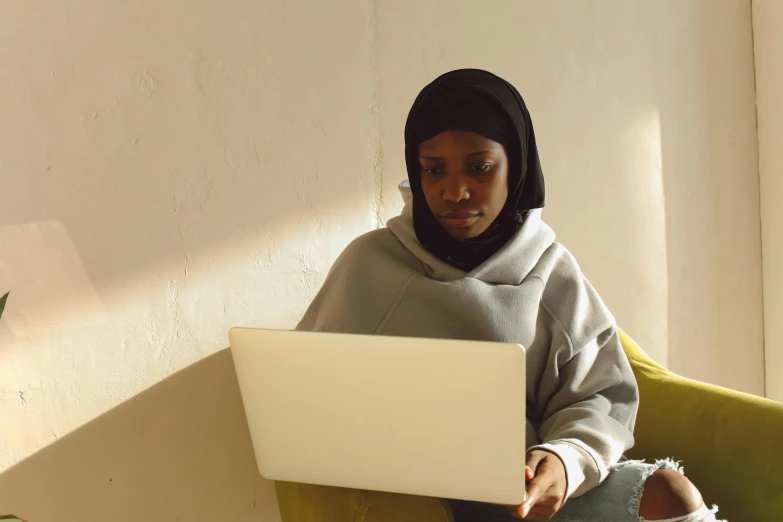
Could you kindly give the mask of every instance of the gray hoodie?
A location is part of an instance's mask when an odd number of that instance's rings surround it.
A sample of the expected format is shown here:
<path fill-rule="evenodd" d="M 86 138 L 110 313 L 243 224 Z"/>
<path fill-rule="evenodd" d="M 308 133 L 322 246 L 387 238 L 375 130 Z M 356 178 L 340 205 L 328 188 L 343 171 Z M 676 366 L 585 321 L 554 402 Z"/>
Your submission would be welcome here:
<path fill-rule="evenodd" d="M 609 470 L 633 444 L 633 430 L 638 404 L 638 387 L 617 335 L 615 320 L 579 268 L 573 256 L 555 240 L 555 232 L 541 220 L 541 210 L 532 211 L 526 221 L 504 247 L 469 274 L 450 265 L 426 251 L 416 238 L 412 219 L 410 190 L 401 187 L 406 204 L 401 215 L 388 221 L 387 227 L 367 233 L 353 241 L 334 263 L 322 287 L 299 324 L 297 330 L 511 342 L 526 347 L 527 371 L 527 444 L 530 449 L 544 449 L 557 455 L 564 464 L 568 481 L 566 498 L 581 495 L 603 482 Z"/>

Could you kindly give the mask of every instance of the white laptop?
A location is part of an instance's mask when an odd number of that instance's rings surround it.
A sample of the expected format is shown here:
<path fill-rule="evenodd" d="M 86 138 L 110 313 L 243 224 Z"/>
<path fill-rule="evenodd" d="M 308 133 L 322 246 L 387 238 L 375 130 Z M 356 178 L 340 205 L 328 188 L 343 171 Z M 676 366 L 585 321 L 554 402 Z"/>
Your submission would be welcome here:
<path fill-rule="evenodd" d="M 525 496 L 525 352 L 519 344 L 301 332 L 235 328 L 229 331 L 230 344 L 259 470 L 266 479 L 514 505 L 522 504 Z"/>

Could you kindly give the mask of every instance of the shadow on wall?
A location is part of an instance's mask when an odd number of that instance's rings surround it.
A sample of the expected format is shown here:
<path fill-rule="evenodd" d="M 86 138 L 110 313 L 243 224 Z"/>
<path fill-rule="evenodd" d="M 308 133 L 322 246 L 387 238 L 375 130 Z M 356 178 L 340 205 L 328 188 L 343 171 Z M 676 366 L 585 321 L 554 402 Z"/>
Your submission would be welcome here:
<path fill-rule="evenodd" d="M 279 520 L 273 485 L 258 474 L 230 351 L 226 349 L 206 358 L 166 379 L 52 444 L 0 475 L 0 510 L 13 511 L 31 522 L 56 521 L 104 522 L 188 520 L 192 522 L 222 520 L 263 522 Z"/>

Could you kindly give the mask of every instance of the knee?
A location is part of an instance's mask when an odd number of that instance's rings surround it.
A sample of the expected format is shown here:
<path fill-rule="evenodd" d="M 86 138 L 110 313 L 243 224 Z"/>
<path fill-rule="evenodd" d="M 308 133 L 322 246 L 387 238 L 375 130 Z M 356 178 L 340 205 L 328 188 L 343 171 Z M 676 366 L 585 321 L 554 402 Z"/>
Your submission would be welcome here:
<path fill-rule="evenodd" d="M 685 476 L 673 469 L 659 469 L 649 477 L 643 489 L 638 516 L 648 520 L 663 520 L 682 516 L 695 512 L 701 508 L 703 500 L 699 491 Z"/>

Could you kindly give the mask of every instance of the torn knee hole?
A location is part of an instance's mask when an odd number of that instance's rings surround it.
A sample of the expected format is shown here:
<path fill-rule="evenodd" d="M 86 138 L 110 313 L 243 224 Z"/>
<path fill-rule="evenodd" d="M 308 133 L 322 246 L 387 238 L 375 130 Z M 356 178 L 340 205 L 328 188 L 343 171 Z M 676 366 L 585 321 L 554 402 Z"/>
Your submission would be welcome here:
<path fill-rule="evenodd" d="M 660 520 L 680 520 L 676 517 L 687 517 L 701 510 L 704 505 L 701 495 L 694 485 L 676 469 L 658 469 L 648 477 L 642 489 L 638 515 L 645 520 L 651 521 Z M 695 519 L 684 518 L 687 520 L 701 520 L 701 518 Z"/>

